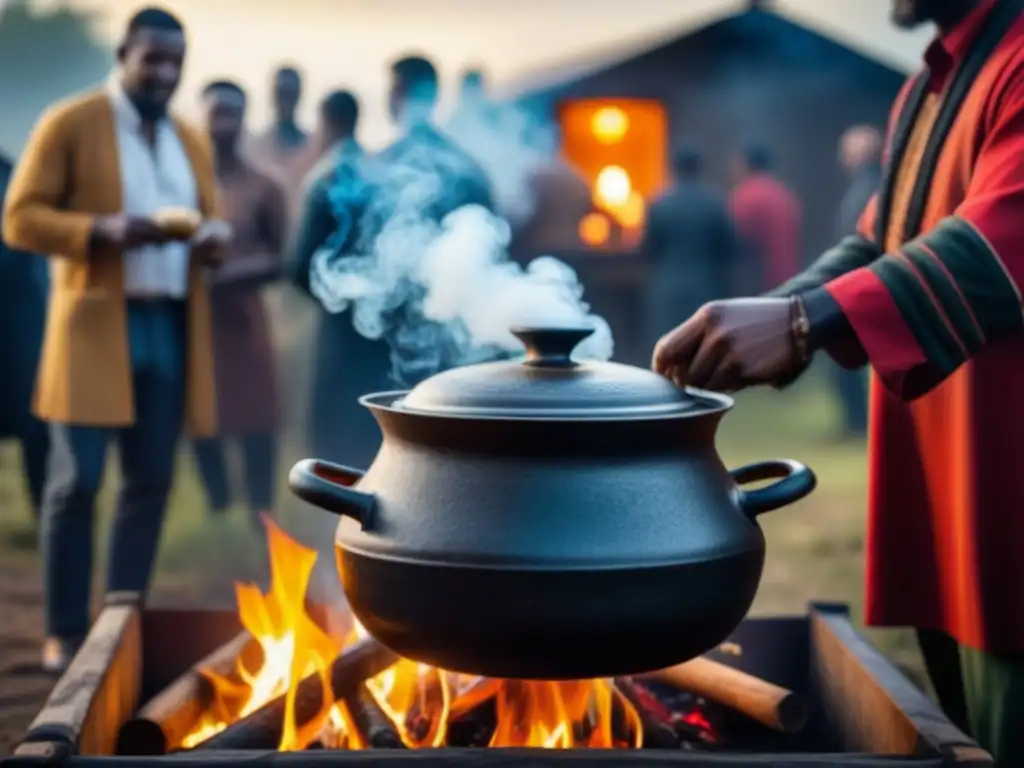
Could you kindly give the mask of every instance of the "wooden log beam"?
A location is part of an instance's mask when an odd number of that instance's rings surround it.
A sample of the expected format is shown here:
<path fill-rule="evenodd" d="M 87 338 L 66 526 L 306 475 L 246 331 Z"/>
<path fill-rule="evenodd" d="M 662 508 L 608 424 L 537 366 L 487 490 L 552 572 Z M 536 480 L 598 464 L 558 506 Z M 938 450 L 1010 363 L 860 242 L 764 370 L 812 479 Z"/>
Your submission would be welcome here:
<path fill-rule="evenodd" d="M 89 755 L 109 755 L 114 754 L 118 730 L 137 707 L 141 693 L 142 640 L 141 635 L 140 596 L 133 593 L 113 593 L 107 597 L 105 606 L 90 630 L 84 643 L 56 685 L 26 734 L 25 743 L 50 743 L 65 744 L 77 753 Z"/>
<path fill-rule="evenodd" d="M 797 733 L 803 728 L 807 720 L 807 708 L 802 698 L 796 693 L 729 666 L 704 657 L 699 657 L 689 661 L 638 677 L 659 681 L 729 707 L 772 729 L 784 733 Z"/>
<path fill-rule="evenodd" d="M 117 753 L 121 755 L 161 755 L 180 745 L 182 741 L 193 729 L 212 704 L 215 692 L 205 670 L 222 677 L 230 676 L 236 669 L 240 659 L 244 659 L 251 670 L 259 667 L 258 658 L 262 653 L 258 643 L 248 631 L 244 631 L 202 659 L 147 703 L 120 728 L 117 741 Z"/>

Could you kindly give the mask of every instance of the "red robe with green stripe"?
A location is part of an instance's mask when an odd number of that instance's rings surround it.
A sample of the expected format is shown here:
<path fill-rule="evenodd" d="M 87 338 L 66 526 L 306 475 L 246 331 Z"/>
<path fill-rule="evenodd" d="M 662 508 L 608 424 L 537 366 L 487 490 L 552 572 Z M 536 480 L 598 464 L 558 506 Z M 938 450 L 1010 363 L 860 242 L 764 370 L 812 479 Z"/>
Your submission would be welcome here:
<path fill-rule="evenodd" d="M 827 350 L 840 362 L 851 366 L 868 362 L 872 366 L 869 499 L 866 581 L 866 621 L 870 624 L 943 630 L 965 645 L 993 652 L 1024 651 L 1024 317 L 1020 293 L 1024 282 L 1024 16 L 1003 7 L 1001 34 L 985 31 L 999 3 L 987 2 L 928 50 L 926 69 L 908 83 L 893 109 L 887 165 L 898 169 L 905 149 L 925 156 L 910 202 L 893 190 L 895 170 L 862 216 L 860 237 L 849 238 L 780 292 L 795 293 L 823 284 L 843 310 L 858 340 Z M 931 92 L 948 101 L 957 87 L 955 79 L 973 55 L 976 71 L 960 83 L 962 102 L 934 125 L 931 152 L 910 140 L 915 109 Z M 905 218 L 905 230 L 894 237 L 885 223 Z M 987 34 L 989 55 L 977 55 Z M 894 198 L 913 210 L 892 210 Z"/>

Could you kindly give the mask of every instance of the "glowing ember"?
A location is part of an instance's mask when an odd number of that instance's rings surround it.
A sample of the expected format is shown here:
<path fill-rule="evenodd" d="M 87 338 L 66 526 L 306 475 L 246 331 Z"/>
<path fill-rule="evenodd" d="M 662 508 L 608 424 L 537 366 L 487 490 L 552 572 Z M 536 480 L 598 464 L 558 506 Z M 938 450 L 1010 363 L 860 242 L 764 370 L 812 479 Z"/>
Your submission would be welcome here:
<path fill-rule="evenodd" d="M 609 680 L 557 682 L 498 680 L 455 674 L 404 659 L 366 683 L 366 689 L 402 742 L 413 749 L 447 746 L 450 726 L 485 704 L 494 708 L 489 745 L 493 747 L 590 748 L 636 748 L 642 746 L 643 728 L 639 714 Z M 267 595 L 251 584 L 236 584 L 240 620 L 261 646 L 264 656 L 257 670 L 240 665 L 229 678 L 207 673 L 215 693 L 212 706 L 179 746 L 189 749 L 276 698 L 286 694 L 286 714 L 280 751 L 304 750 L 314 742 L 327 749 L 364 749 L 367 745 L 346 702 L 325 700 L 318 716 L 298 727 L 294 721 L 294 698 L 299 680 L 312 674 L 323 675 L 325 692 L 332 690 L 326 675 L 334 658 L 348 645 L 366 634 L 357 621 L 349 637 L 333 637 L 314 622 L 305 609 L 306 592 L 317 557 L 316 552 L 295 542 L 270 520 L 266 519 L 271 567 L 271 587 Z M 708 729 L 707 723 L 688 720 L 690 725 Z M 701 717 L 696 711 L 686 717 Z"/>

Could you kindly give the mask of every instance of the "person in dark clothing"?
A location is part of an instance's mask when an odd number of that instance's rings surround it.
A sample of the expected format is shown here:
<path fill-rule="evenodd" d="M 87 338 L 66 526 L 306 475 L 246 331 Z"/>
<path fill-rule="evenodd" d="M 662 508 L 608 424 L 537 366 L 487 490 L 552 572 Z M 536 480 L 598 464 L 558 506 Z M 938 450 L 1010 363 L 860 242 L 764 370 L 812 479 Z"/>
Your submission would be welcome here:
<path fill-rule="evenodd" d="M 837 241 L 857 233 L 858 222 L 868 202 L 878 189 L 882 173 L 881 162 L 882 138 L 878 129 L 870 126 L 855 126 L 844 133 L 840 141 L 840 163 L 850 177 L 850 182 L 840 204 L 837 226 Z M 847 370 L 834 363 L 832 368 L 835 387 L 843 408 L 845 433 L 851 436 L 861 436 L 866 434 L 868 417 L 867 408 L 867 383 L 863 370 Z"/>
<path fill-rule="evenodd" d="M 291 212 L 297 216 L 298 207 L 302 202 L 303 182 L 315 168 L 339 146 L 344 140 L 352 138 L 358 118 L 359 110 L 358 99 L 348 90 L 335 90 L 327 94 L 321 101 L 318 108 L 318 126 L 303 150 L 301 157 L 295 159 L 292 165 L 293 177 L 298 180 L 290 205 Z"/>
<path fill-rule="evenodd" d="M 307 436 L 311 450 L 317 457 L 361 468 L 367 467 L 375 454 L 379 440 L 379 431 L 371 415 L 356 402 L 363 394 L 388 388 L 389 352 L 384 341 L 368 339 L 354 329 L 350 312 L 332 313 L 321 307 L 315 335 L 310 407 L 308 415 Z M 329 192 L 339 178 L 358 179 L 364 172 L 366 155 L 354 137 L 358 122 L 358 103 L 355 99 L 331 94 L 321 104 L 322 133 L 335 137 L 334 144 L 308 175 L 289 269 L 292 280 L 301 291 L 313 298 L 310 272 L 314 256 L 338 233 L 339 224 Z"/>
<path fill-rule="evenodd" d="M 350 141 L 354 142 L 354 138 L 359 115 L 359 104 L 355 95 L 346 90 L 334 90 L 327 94 L 320 103 L 319 112 L 319 125 L 314 139 L 322 156 L 340 147 L 342 143 Z"/>
<path fill-rule="evenodd" d="M 244 460 L 246 494 L 254 523 L 274 509 L 279 412 L 276 362 L 262 291 L 265 286 L 281 277 L 286 221 L 285 195 L 281 185 L 238 153 L 248 98 L 242 88 L 232 81 L 215 81 L 205 88 L 203 98 L 207 130 L 215 151 L 216 171 L 227 219 L 235 234 L 221 265 L 208 271 L 218 411 L 216 435 L 194 441 L 195 457 L 211 511 L 221 514 L 231 506 L 232 498 L 225 457 L 229 440 L 237 442 Z"/>
<path fill-rule="evenodd" d="M 411 56 L 398 60 L 392 67 L 392 84 L 389 100 L 389 109 L 392 119 L 400 128 L 402 136 L 380 153 L 377 173 L 383 177 L 377 191 L 387 191 L 387 187 L 403 186 L 409 183 L 405 174 L 396 174 L 392 170 L 399 167 L 417 177 L 428 178 L 436 175 L 442 178 L 441 190 L 424 201 L 427 215 L 437 221 L 458 208 L 475 204 L 493 210 L 491 183 L 486 174 L 476 161 L 435 126 L 433 118 L 438 98 L 438 76 L 433 64 L 424 57 Z M 395 206 L 393 196 L 379 193 L 374 201 L 377 215 L 392 213 Z"/>
<path fill-rule="evenodd" d="M 648 330 L 652 345 L 680 313 L 686 317 L 706 302 L 731 295 L 737 264 L 738 244 L 725 202 L 702 179 L 703 160 L 700 151 L 695 146 L 686 146 L 678 150 L 673 160 L 674 183 L 668 191 L 652 202 L 648 210 L 641 248 L 649 269 L 647 301 Z"/>
<path fill-rule="evenodd" d="M 850 183 L 840 203 L 838 226 L 838 233 L 843 237 L 856 234 L 859 220 L 871 197 L 877 192 L 882 177 L 882 140 L 881 131 L 873 126 L 862 125 L 852 127 L 842 135 L 840 142 L 840 162 L 844 170 L 850 175 Z"/>
<path fill-rule="evenodd" d="M 437 128 L 433 121 L 438 98 L 438 76 L 434 65 L 422 56 L 407 56 L 393 64 L 389 109 L 392 117 L 404 134 L 378 156 L 376 190 L 369 210 L 370 232 L 376 222 L 388 222 L 408 212 L 405 192 L 415 185 L 422 188 L 416 192 L 418 215 L 425 220 L 439 222 L 448 214 L 464 206 L 477 205 L 493 211 L 495 207 L 490 181 L 482 168 L 471 156 Z M 392 379 L 404 386 L 412 386 L 426 378 L 460 363 L 460 351 L 447 325 L 427 320 L 419 310 L 420 290 L 410 285 L 406 299 L 387 319 L 385 335 L 391 351 Z"/>
<path fill-rule="evenodd" d="M 336 299 L 317 265 L 336 265 L 350 258 L 374 258 L 374 244 L 385 224 L 395 216 L 395 205 L 402 187 L 423 179 L 444 180 L 416 211 L 436 222 L 455 209 L 473 203 L 492 208 L 489 184 L 480 168 L 431 124 L 438 91 L 436 70 L 428 60 L 410 56 L 393 64 L 389 105 L 392 117 L 401 128 L 404 136 L 373 158 L 365 155 L 351 139 L 345 140 L 310 174 L 294 249 L 291 271 L 297 286 L 330 307 Z M 373 460 L 381 435 L 371 416 L 356 400 L 368 392 L 412 384 L 419 377 L 432 374 L 445 365 L 442 328 L 415 315 L 413 288 L 393 309 L 374 332 L 357 326 L 358 316 L 350 302 L 338 302 L 344 310 L 323 318 L 317 343 L 310 435 L 314 450 L 323 458 L 362 468 Z M 422 334 L 432 334 L 439 358 L 427 371 L 415 360 L 403 359 L 404 333 L 414 326 Z"/>
<path fill-rule="evenodd" d="M 44 258 L 7 247 L 0 226 L 0 332 L 6 341 L 0 371 L 0 437 L 16 438 L 20 443 L 22 462 L 34 515 L 38 517 L 45 477 L 49 437 L 47 425 L 32 414 L 31 403 L 39 355 L 42 344 L 48 289 L 48 272 Z M 13 169 L 13 163 L 0 153 L 0 210 Z"/>

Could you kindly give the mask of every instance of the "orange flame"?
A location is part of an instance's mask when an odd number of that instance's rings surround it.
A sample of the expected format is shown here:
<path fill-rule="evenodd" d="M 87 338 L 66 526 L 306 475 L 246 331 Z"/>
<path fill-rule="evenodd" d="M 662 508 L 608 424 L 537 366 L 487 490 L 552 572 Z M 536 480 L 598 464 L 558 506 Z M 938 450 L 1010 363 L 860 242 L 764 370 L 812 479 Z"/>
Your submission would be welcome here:
<path fill-rule="evenodd" d="M 258 670 L 248 670 L 240 662 L 233 677 L 223 677 L 210 672 L 206 673 L 213 686 L 215 705 L 183 740 L 181 746 L 188 748 L 223 730 L 228 723 L 245 717 L 278 696 L 286 694 L 285 720 L 280 750 L 304 748 L 317 732 L 321 719 L 331 708 L 333 701 L 325 701 L 322 715 L 300 729 L 294 724 L 295 686 L 303 677 L 317 673 L 325 676 L 331 662 L 343 647 L 316 624 L 305 611 L 305 597 L 311 575 L 317 559 L 317 553 L 293 540 L 269 517 L 265 517 L 271 568 L 271 589 L 266 595 L 254 584 L 236 583 L 236 595 L 241 623 L 261 645 L 263 662 Z"/>
<path fill-rule="evenodd" d="M 555 682 L 507 680 L 501 681 L 452 673 L 404 659 L 367 682 L 367 688 L 402 740 L 409 748 L 432 748 L 446 745 L 449 722 L 491 698 L 495 699 L 496 724 L 490 747 L 538 747 L 560 749 L 584 747 L 639 747 L 642 743 L 642 727 L 637 712 L 606 680 Z M 262 647 L 263 661 L 257 670 L 246 669 L 240 661 L 233 675 L 226 677 L 207 672 L 215 693 L 213 704 L 179 746 L 189 749 L 282 694 L 286 696 L 285 719 L 280 751 L 302 750 L 318 739 L 326 749 L 363 749 L 367 747 L 345 702 L 326 699 L 314 719 L 300 725 L 295 724 L 295 698 L 298 681 L 312 674 L 323 675 L 325 696 L 330 690 L 326 672 L 347 643 L 327 634 L 310 616 L 305 607 L 306 593 L 317 557 L 316 552 L 295 542 L 270 519 L 265 517 L 271 565 L 271 589 L 266 595 L 252 584 L 235 584 L 240 620 Z M 367 633 L 356 621 L 354 631 L 344 641 L 352 642 Z M 615 727 L 616 704 L 623 720 Z"/>

